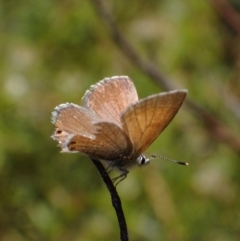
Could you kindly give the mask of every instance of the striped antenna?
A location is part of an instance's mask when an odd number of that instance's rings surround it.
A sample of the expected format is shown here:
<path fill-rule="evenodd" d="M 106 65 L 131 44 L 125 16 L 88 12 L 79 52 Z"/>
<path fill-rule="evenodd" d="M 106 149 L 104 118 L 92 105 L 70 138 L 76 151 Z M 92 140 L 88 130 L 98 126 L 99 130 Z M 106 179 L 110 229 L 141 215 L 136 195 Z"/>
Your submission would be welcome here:
<path fill-rule="evenodd" d="M 188 166 L 189 164 L 190 163 L 178 161 L 164 156 L 160 155 L 149 154 L 150 156 L 154 158 L 159 157 L 166 160 L 176 163 L 180 165 Z"/>

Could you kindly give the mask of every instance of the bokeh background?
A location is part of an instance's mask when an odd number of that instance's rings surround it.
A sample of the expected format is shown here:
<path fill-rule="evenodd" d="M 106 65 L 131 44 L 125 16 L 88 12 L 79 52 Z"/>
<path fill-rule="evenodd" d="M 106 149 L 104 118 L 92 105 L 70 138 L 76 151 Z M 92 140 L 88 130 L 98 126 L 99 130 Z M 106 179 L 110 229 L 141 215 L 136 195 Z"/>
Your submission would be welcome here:
<path fill-rule="evenodd" d="M 66 102 L 81 104 L 81 98 L 89 86 L 106 77 L 117 75 L 129 75 L 133 80 L 141 98 L 164 90 L 163 86 L 158 85 L 130 60 L 126 56 L 110 37 L 109 30 L 94 6 L 96 1 L 67 0 L 1 0 L 0 5 L 0 178 L 0 241 L 70 241 L 119 240 L 119 229 L 115 213 L 112 207 L 109 194 L 97 171 L 88 157 L 78 154 L 61 154 L 60 149 L 50 137 L 54 129 L 50 121 L 50 113 L 56 105 Z M 128 177 L 117 187 L 125 213 L 131 241 L 199 241 L 236 241 L 240 239 L 240 166 L 239 149 L 240 88 L 240 2 L 236 0 L 229 1 L 219 0 L 184 0 L 116 1 L 104 0 L 106 7 L 113 15 L 122 34 L 137 51 L 139 55 L 152 61 L 176 87 L 189 89 L 188 99 L 213 115 L 231 135 L 235 136 L 231 143 L 216 137 L 198 115 L 185 104 L 170 125 L 152 145 L 147 151 L 190 163 L 188 167 L 181 166 L 162 159 L 156 159 L 146 167 L 132 169 Z"/>

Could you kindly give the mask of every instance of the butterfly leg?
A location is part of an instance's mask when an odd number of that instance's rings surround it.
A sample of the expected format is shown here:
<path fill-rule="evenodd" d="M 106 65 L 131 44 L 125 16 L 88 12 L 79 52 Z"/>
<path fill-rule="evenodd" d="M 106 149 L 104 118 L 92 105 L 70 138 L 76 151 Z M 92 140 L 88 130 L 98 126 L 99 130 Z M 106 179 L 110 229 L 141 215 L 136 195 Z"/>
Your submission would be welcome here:
<path fill-rule="evenodd" d="M 126 175 L 130 172 L 128 170 L 123 168 L 119 168 L 120 172 L 121 171 L 123 172 L 118 176 L 112 179 L 112 182 L 115 183 L 116 181 L 115 187 L 122 181 L 128 176 Z"/>
<path fill-rule="evenodd" d="M 114 163 L 110 162 L 105 169 L 105 171 L 106 171 L 108 175 L 113 171 L 113 164 Z"/>

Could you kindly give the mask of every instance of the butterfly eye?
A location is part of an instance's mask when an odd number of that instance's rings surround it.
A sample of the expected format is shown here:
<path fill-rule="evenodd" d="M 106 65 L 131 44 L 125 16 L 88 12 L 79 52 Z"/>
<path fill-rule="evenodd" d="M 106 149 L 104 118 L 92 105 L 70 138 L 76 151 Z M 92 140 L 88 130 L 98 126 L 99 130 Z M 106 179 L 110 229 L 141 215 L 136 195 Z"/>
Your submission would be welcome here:
<path fill-rule="evenodd" d="M 145 164 L 145 160 L 146 160 L 144 156 L 142 155 L 140 155 L 137 159 L 137 163 L 140 165 L 144 165 Z"/>
<path fill-rule="evenodd" d="M 137 158 L 137 162 L 140 166 L 148 164 L 151 160 L 152 159 L 147 158 L 143 155 L 141 155 Z"/>

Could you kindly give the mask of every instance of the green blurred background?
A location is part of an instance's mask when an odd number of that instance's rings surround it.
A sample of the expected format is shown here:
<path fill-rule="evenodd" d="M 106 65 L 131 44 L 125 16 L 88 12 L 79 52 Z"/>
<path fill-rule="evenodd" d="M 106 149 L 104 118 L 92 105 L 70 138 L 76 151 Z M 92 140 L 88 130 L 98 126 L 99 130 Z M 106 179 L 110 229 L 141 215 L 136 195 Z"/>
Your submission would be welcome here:
<path fill-rule="evenodd" d="M 0 112 L 0 240 L 7 241 L 35 240 L 40 241 L 80 241 L 119 240 L 119 230 L 115 213 L 112 207 L 109 194 L 98 173 L 89 158 L 78 154 L 61 154 L 60 149 L 50 137 L 55 127 L 50 122 L 50 113 L 56 105 L 66 102 L 81 104 L 81 98 L 89 86 L 106 77 L 117 75 L 129 75 L 133 80 L 141 98 L 165 90 L 157 86 L 140 70 L 124 56 L 111 40 L 108 30 L 93 6 L 92 1 L 62 0 L 1 0 L 0 5 Z M 118 187 L 129 228 L 130 241 L 186 241 L 235 241 L 240 240 L 240 172 L 239 153 L 229 145 L 213 138 L 198 118 L 184 106 L 161 136 L 153 144 L 147 151 L 190 163 L 189 167 L 179 166 L 162 159 L 156 159 L 146 167 L 132 169 L 128 177 Z M 239 136 L 240 102 L 240 32 L 230 24 L 218 8 L 220 1 L 185 0 L 117 1 L 105 0 L 106 4 L 114 16 L 124 35 L 139 52 L 143 56 L 152 60 L 175 85 L 189 90 L 188 98 L 210 111 L 233 133 Z M 228 1 L 236 14 L 240 15 L 240 1 Z"/>

